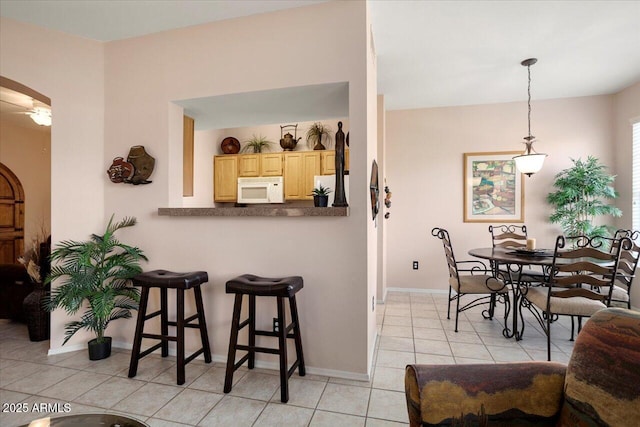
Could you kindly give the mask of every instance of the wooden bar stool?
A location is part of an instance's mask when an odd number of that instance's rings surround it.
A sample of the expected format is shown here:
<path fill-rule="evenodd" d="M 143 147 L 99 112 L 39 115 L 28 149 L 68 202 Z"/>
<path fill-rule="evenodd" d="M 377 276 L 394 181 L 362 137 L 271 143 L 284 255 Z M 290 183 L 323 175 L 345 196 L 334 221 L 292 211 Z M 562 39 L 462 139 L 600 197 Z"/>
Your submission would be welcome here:
<path fill-rule="evenodd" d="M 255 365 L 255 352 L 279 354 L 281 396 L 281 401 L 285 403 L 289 401 L 288 386 L 288 379 L 298 367 L 300 377 L 305 375 L 305 368 L 295 294 L 303 287 L 303 279 L 299 276 L 295 276 L 280 278 L 266 278 L 253 275 L 245 274 L 228 281 L 226 285 L 226 293 L 235 293 L 235 299 L 225 379 L 224 392 L 231 392 L 234 372 L 248 360 L 248 369 L 253 369 Z M 256 330 L 255 321 L 255 296 L 277 297 L 277 311 L 278 331 L 272 331 Z M 255 346 L 255 335 L 278 337 L 278 348 L 268 348 Z M 287 338 L 294 338 L 297 359 L 289 369 L 287 361 Z M 249 296 L 249 314 L 247 319 L 240 322 L 241 309 L 244 294 Z M 238 331 L 249 325 L 248 345 L 238 345 Z M 289 301 L 292 322 L 286 326 L 284 301 L 286 297 Z M 236 350 L 248 351 L 236 364 Z"/>
<path fill-rule="evenodd" d="M 185 366 L 199 355 L 204 354 L 205 363 L 211 363 L 211 354 L 206 325 L 205 316 L 200 285 L 209 281 L 207 272 L 201 271 L 185 273 L 176 273 L 164 270 L 156 270 L 137 275 L 133 279 L 133 285 L 141 287 L 141 295 L 134 340 L 129 369 L 128 377 L 135 377 L 137 372 L 138 360 L 160 348 L 162 357 L 168 357 L 168 341 L 175 341 L 177 345 L 177 385 L 185 384 Z M 185 328 L 197 328 L 200 332 L 202 347 L 185 359 L 184 334 Z M 147 315 L 146 313 L 150 288 L 159 288 L 161 300 L 160 310 Z M 184 310 L 184 293 L 185 289 L 193 289 L 197 313 L 185 319 Z M 177 308 L 175 321 L 168 321 L 168 289 L 176 289 L 176 304 Z M 148 320 L 160 315 L 161 323 L 161 334 L 144 333 L 144 323 Z M 160 342 L 141 352 L 141 343 L 143 338 L 147 338 L 160 340 Z M 168 326 L 176 326 L 176 336 L 169 335 Z M 192 323 L 195 319 L 198 323 Z"/>

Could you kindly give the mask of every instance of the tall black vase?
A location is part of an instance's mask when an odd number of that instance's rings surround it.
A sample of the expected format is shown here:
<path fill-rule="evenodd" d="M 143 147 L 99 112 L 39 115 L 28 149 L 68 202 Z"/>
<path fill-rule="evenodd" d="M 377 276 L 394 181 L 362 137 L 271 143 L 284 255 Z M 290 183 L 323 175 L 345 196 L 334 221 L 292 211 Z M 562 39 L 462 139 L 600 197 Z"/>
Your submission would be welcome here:
<path fill-rule="evenodd" d="M 34 342 L 48 340 L 50 336 L 50 312 L 43 307 L 43 301 L 48 291 L 40 283 L 36 283 L 34 289 L 23 301 L 23 309 L 26 318 L 30 340 Z"/>

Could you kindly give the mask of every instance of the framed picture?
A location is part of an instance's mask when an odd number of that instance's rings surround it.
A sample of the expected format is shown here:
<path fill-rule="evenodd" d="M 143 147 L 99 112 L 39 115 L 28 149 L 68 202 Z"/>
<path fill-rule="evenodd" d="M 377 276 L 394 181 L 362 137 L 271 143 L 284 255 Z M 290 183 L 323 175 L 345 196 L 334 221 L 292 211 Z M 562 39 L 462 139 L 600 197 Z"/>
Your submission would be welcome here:
<path fill-rule="evenodd" d="M 463 179 L 464 191 L 464 222 L 486 222 L 499 223 L 524 222 L 524 186 L 523 175 L 517 171 L 513 157 L 522 153 L 519 151 L 512 152 L 488 152 L 464 153 L 464 175 Z"/>

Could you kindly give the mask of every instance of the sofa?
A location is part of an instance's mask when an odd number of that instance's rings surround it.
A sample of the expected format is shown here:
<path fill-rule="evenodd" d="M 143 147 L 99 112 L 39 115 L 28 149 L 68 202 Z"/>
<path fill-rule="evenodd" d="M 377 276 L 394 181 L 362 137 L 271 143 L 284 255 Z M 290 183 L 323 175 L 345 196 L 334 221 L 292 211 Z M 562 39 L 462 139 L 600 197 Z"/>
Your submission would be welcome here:
<path fill-rule="evenodd" d="M 627 427 L 640 424 L 640 312 L 619 308 L 608 308 L 598 312 L 589 319 L 577 337 L 568 365 L 552 362 L 524 362 L 493 364 L 449 365 L 407 365 L 405 375 L 405 394 L 411 426 L 600 426 Z"/>

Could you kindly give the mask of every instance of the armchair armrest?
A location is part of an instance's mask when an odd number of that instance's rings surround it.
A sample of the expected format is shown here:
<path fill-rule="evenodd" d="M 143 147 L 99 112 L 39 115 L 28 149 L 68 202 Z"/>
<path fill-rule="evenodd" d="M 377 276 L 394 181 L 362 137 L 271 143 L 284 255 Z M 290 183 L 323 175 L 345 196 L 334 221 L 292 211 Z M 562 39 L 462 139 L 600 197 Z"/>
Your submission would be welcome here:
<path fill-rule="evenodd" d="M 425 426 L 454 426 L 458 425 L 499 426 L 525 425 L 534 426 L 554 426 L 559 414 L 563 401 L 566 366 L 562 364 L 549 362 L 518 362 L 516 363 L 457 365 L 407 365 L 405 376 L 405 391 L 410 424 L 412 427 Z"/>

